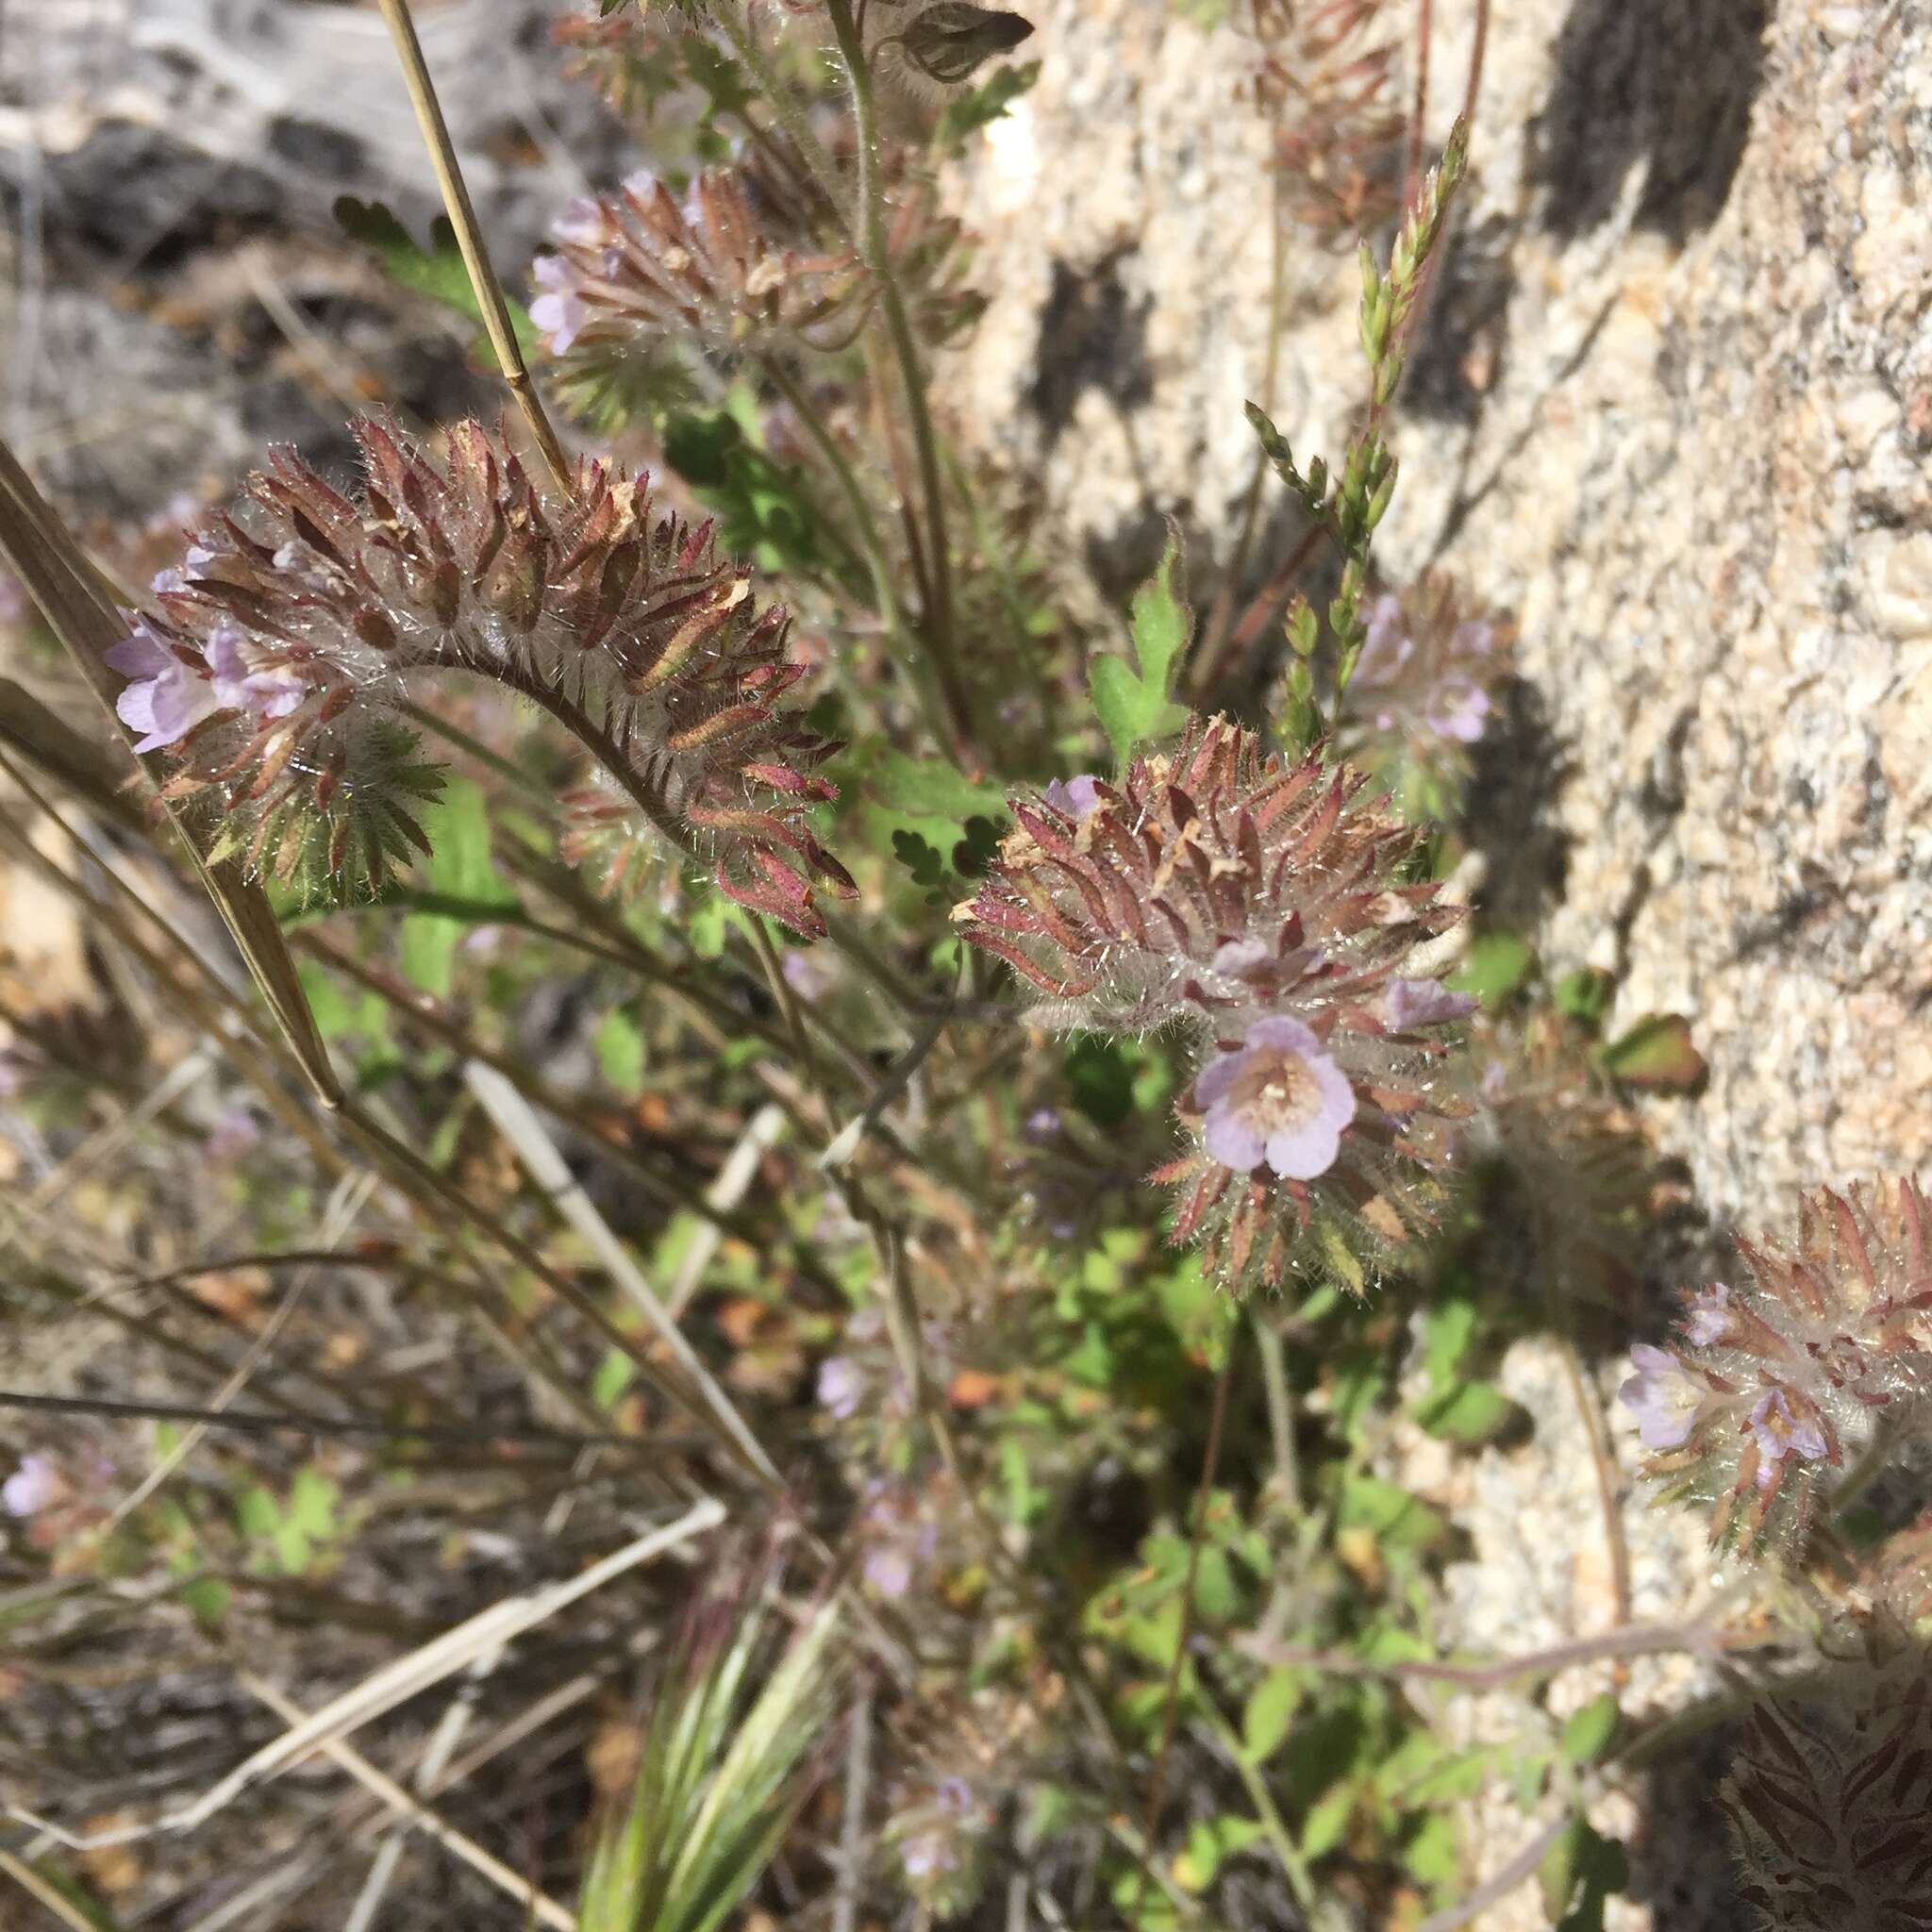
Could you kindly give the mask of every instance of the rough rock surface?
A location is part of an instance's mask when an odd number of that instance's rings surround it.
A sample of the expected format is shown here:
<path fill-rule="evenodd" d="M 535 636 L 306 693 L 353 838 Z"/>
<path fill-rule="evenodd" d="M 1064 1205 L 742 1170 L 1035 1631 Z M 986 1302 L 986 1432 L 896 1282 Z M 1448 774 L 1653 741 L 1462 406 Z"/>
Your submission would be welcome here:
<path fill-rule="evenodd" d="M 45 7 L 0 6 L 0 341 L 6 342 L 0 427 L 50 490 L 92 515 L 155 516 L 184 492 L 226 491 L 270 440 L 298 441 L 312 459 L 347 466 L 344 417 L 380 396 L 430 422 L 492 402 L 498 391 L 465 369 L 466 325 L 424 299 L 399 295 L 338 227 L 330 210 L 341 194 L 386 202 L 420 240 L 441 203 L 384 23 L 375 8 L 278 0 L 50 0 Z M 547 219 L 591 176 L 611 173 L 619 134 L 587 88 L 568 82 L 547 37 L 561 0 L 432 0 L 417 8 L 420 33 L 478 211 L 507 283 L 515 291 Z"/>
<path fill-rule="evenodd" d="M 1491 909 L 1536 931 L 1552 960 L 1615 968 L 1622 1013 L 1685 1012 L 1712 1068 L 1707 1090 L 1661 1122 L 1717 1215 L 1782 1220 L 1795 1187 L 1925 1164 L 1932 1137 L 1932 6 L 1790 0 L 1529 0 L 1494 9 L 1472 178 L 1395 441 L 1405 472 L 1380 556 L 1398 583 L 1441 555 L 1474 592 L 1519 617 L 1523 702 L 1488 760 Z M 959 425 L 993 464 L 1018 474 L 1045 458 L 1041 547 L 1077 560 L 1095 597 L 1119 599 L 1152 561 L 1164 511 L 1181 515 L 1203 560 L 1225 555 L 1254 457 L 1240 404 L 1263 393 L 1270 283 L 1266 127 L 1252 102 L 1253 46 L 1229 25 L 1202 30 L 1162 0 L 1037 0 L 1041 80 L 968 163 L 958 192 L 989 238 L 980 278 L 994 307 L 946 378 Z M 1361 391 L 1352 262 L 1295 242 L 1273 410 L 1298 451 L 1339 454 Z M 1440 140 L 1461 94 L 1472 0 L 1439 0 L 1429 134 Z"/>

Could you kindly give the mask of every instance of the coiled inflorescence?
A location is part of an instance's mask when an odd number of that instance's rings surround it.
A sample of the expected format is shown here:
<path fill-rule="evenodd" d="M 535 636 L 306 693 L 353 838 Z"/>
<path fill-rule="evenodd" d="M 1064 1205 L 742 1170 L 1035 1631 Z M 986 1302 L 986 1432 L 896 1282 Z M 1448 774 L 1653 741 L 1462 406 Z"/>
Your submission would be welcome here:
<path fill-rule="evenodd" d="M 1735 1242 L 1743 1270 L 1687 1292 L 1676 1348 L 1640 1344 L 1632 1353 L 1637 1369 L 1621 1392 L 1653 1455 L 1649 1473 L 1668 1479 L 1675 1492 L 1700 1494 L 1713 1502 L 1712 1542 L 1739 1547 L 1796 1535 L 1819 1502 L 1874 1445 L 1882 1426 L 1914 1427 L 1932 1402 L 1932 1210 L 1915 1181 L 1900 1178 L 1841 1194 L 1826 1189 L 1802 1199 L 1795 1238 Z"/>
<path fill-rule="evenodd" d="M 966 938 L 1011 964 L 1039 993 L 1034 1019 L 1060 1029 L 1130 1033 L 1176 1026 L 1197 1057 L 1179 1111 L 1197 1149 L 1158 1174 L 1180 1191 L 1176 1238 L 1200 1238 L 1224 1278 L 1236 1285 L 1278 1280 L 1297 1250 L 1312 1241 L 1345 1280 L 1361 1284 L 1361 1257 L 1386 1254 L 1431 1226 L 1449 1120 L 1466 1110 L 1449 1095 L 1439 1064 L 1449 1049 L 1441 1029 L 1472 1007 L 1416 963 L 1417 949 L 1456 920 L 1432 885 L 1403 880 L 1419 834 L 1364 799 L 1362 775 L 1312 756 L 1293 764 L 1263 752 L 1257 735 L 1220 720 L 1192 725 L 1172 754 L 1138 757 L 1116 785 L 1085 776 L 1012 804 L 1019 824 L 977 894 L 955 914 Z"/>
<path fill-rule="evenodd" d="M 599 762 L 600 814 L 709 865 L 727 894 L 808 934 L 824 930 L 812 901 L 821 883 L 846 893 L 852 881 L 812 836 L 807 813 L 833 789 L 813 771 L 832 748 L 775 708 L 803 668 L 787 660 L 784 609 L 758 607 L 743 571 L 715 555 L 708 530 L 652 511 L 647 480 L 594 460 L 580 465 L 567 492 L 540 491 L 504 441 L 472 420 L 456 425 L 439 462 L 375 420 L 356 424 L 367 477 L 357 501 L 337 492 L 289 453 L 277 453 L 155 587 L 160 613 L 143 618 L 108 661 L 130 676 L 118 706 L 148 749 L 171 748 L 176 762 L 169 791 L 198 806 L 216 850 L 242 854 L 257 869 L 348 892 L 378 890 L 393 864 L 425 843 L 411 808 L 439 783 L 398 712 L 431 673 L 470 672 L 530 699 L 565 724 Z"/>
<path fill-rule="evenodd" d="M 529 310 L 563 381 L 581 397 L 593 397 L 621 377 L 627 364 L 675 344 L 699 343 L 718 355 L 841 347 L 858 330 L 876 293 L 872 276 L 843 237 L 818 237 L 821 211 L 766 170 L 749 161 L 700 173 L 679 196 L 649 171 L 633 175 L 613 193 L 573 201 L 550 226 L 554 253 L 539 258 L 531 271 L 541 291 Z M 887 250 L 926 339 L 942 341 L 958 332 L 984 306 L 958 286 L 959 225 L 937 214 L 929 193 L 914 188 L 902 196 L 886 237 Z"/>

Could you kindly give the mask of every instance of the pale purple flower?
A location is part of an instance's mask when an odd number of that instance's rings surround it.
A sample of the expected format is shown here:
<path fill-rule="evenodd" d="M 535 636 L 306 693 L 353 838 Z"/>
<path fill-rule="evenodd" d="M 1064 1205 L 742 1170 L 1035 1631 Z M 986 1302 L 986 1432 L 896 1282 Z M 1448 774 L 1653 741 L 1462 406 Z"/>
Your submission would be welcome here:
<path fill-rule="evenodd" d="M 578 246 L 594 247 L 604 239 L 608 220 L 595 198 L 580 196 L 570 201 L 550 224 L 550 234 L 558 242 Z"/>
<path fill-rule="evenodd" d="M 847 1357 L 833 1357 L 821 1363 L 817 1380 L 817 1400 L 836 1420 L 846 1421 L 857 1412 L 866 1392 L 867 1379 L 859 1366 Z"/>
<path fill-rule="evenodd" d="M 204 649 L 212 677 L 212 688 L 219 708 L 251 711 L 265 721 L 287 716 L 300 706 L 309 691 L 306 681 L 291 669 L 252 669 L 244 649 L 244 634 L 235 625 L 221 623 L 210 632 Z"/>
<path fill-rule="evenodd" d="M 1734 1318 L 1730 1306 L 1730 1290 L 1725 1284 L 1718 1283 L 1697 1291 L 1688 1301 L 1688 1316 L 1682 1327 L 1686 1340 L 1693 1346 L 1711 1346 L 1723 1341 L 1730 1331 Z"/>
<path fill-rule="evenodd" d="M 798 996 L 808 1003 L 815 1003 L 824 998 L 836 986 L 838 974 L 831 962 L 818 954 L 802 948 L 786 952 L 781 962 L 781 970 L 786 982 Z"/>
<path fill-rule="evenodd" d="M 1828 1454 L 1828 1441 L 1816 1417 L 1798 1418 L 1794 1413 L 1784 1389 L 1774 1386 L 1765 1391 L 1752 1407 L 1747 1419 L 1761 1456 L 1756 1480 L 1760 1488 L 1769 1488 L 1774 1480 L 1777 1463 L 1789 1453 L 1809 1460 L 1824 1459 Z"/>
<path fill-rule="evenodd" d="M 246 1102 L 238 1102 L 223 1109 L 204 1142 L 203 1153 L 207 1161 L 219 1166 L 233 1162 L 257 1145 L 262 1138 L 261 1125 Z"/>
<path fill-rule="evenodd" d="M 888 1545 L 868 1552 L 863 1568 L 864 1579 L 883 1597 L 893 1601 L 904 1595 L 910 1587 L 913 1572 L 911 1558 L 904 1549 Z"/>
<path fill-rule="evenodd" d="M 134 749 L 142 754 L 174 744 L 222 707 L 210 681 L 194 674 L 144 623 L 137 623 L 127 637 L 104 654 L 104 662 L 130 680 L 117 696 L 116 710 L 122 721 L 142 735 Z"/>
<path fill-rule="evenodd" d="M 1679 1447 L 1689 1439 L 1705 1394 L 1674 1352 L 1640 1342 L 1630 1352 L 1638 1372 L 1622 1384 L 1618 1396 L 1638 1420 L 1640 1438 L 1648 1448 L 1660 1451 Z"/>
<path fill-rule="evenodd" d="M 1492 707 L 1488 694 L 1470 678 L 1452 676 L 1433 694 L 1423 722 L 1437 734 L 1464 744 L 1474 744 L 1483 736 Z"/>
<path fill-rule="evenodd" d="M 1038 1145 L 1049 1144 L 1060 1135 L 1063 1124 L 1061 1117 L 1058 1110 L 1049 1107 L 1043 1107 L 1034 1110 L 1026 1119 L 1024 1129 L 1024 1137 L 1031 1142 Z"/>
<path fill-rule="evenodd" d="M 1501 1101 L 1507 1093 L 1509 1085 L 1508 1071 L 1504 1061 L 1498 1058 L 1491 1058 L 1485 1067 L 1480 1082 L 1480 1090 L 1484 1099 L 1493 1105 Z"/>
<path fill-rule="evenodd" d="M 1267 1016 L 1250 1024 L 1241 1047 L 1223 1053 L 1202 1072 L 1195 1084 L 1196 1098 L 1206 1111 L 1204 1141 L 1211 1158 L 1239 1172 L 1250 1172 L 1264 1163 L 1283 1178 L 1311 1179 L 1328 1171 L 1339 1155 L 1341 1133 L 1357 1113 L 1357 1098 L 1349 1080 L 1307 1024 L 1285 1016 Z"/>
<path fill-rule="evenodd" d="M 952 1842 L 950 1834 L 939 1828 L 929 1828 L 910 1836 L 902 1841 L 900 1855 L 903 1867 L 908 1878 L 919 1880 L 951 1873 L 957 1869 L 959 1861 L 958 1852 Z"/>
<path fill-rule="evenodd" d="M 29 614 L 31 606 L 24 586 L 9 573 L 0 569 L 0 624 L 14 625 L 23 622 Z"/>
<path fill-rule="evenodd" d="M 1044 794 L 1045 802 L 1068 816 L 1077 820 L 1087 817 L 1099 804 L 1098 780 L 1093 774 L 1082 774 L 1065 781 L 1055 779 L 1047 785 Z"/>
<path fill-rule="evenodd" d="M 1389 983 L 1385 1010 L 1390 1026 L 1397 1032 L 1407 1032 L 1424 1026 L 1463 1019 L 1474 1011 L 1478 1003 L 1473 995 L 1449 990 L 1438 980 L 1397 977 Z"/>
<path fill-rule="evenodd" d="M 533 262 L 532 278 L 546 291 L 530 302 L 528 312 L 532 325 L 546 337 L 549 353 L 559 357 L 567 353 L 591 318 L 589 307 L 575 291 L 576 273 L 570 263 L 558 257 L 543 257 Z"/>
<path fill-rule="evenodd" d="M 1274 958 L 1274 954 L 1265 941 L 1256 939 L 1224 941 L 1216 951 L 1211 963 L 1215 972 L 1235 979 L 1246 981 L 1265 976 L 1265 970 Z"/>
<path fill-rule="evenodd" d="M 14 1474 L 0 1485 L 0 1501 L 10 1515 L 20 1519 L 34 1516 L 58 1500 L 66 1486 L 55 1462 L 46 1455 L 35 1452 L 24 1456 Z"/>

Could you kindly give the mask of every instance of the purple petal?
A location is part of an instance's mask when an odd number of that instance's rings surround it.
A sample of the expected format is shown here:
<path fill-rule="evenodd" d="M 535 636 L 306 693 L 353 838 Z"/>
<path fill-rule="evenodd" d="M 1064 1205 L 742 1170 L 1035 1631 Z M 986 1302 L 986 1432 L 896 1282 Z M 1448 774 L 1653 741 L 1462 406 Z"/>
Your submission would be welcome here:
<path fill-rule="evenodd" d="M 1225 941 L 1217 949 L 1211 963 L 1214 971 L 1234 978 L 1245 978 L 1269 962 L 1274 957 L 1266 941 L 1253 939 Z"/>
<path fill-rule="evenodd" d="M 1708 1347 L 1722 1341 L 1729 1332 L 1734 1319 L 1728 1306 L 1730 1292 L 1726 1285 L 1718 1283 L 1700 1291 L 1690 1298 L 1682 1329 L 1687 1341 L 1693 1346 Z"/>
<path fill-rule="evenodd" d="M 1319 1037 L 1305 1023 L 1284 1015 L 1270 1015 L 1253 1023 L 1246 1031 L 1245 1039 L 1248 1048 L 1264 1047 L 1310 1058 L 1326 1058 Z"/>
<path fill-rule="evenodd" d="M 1324 1113 L 1292 1128 L 1276 1132 L 1268 1139 L 1266 1149 L 1268 1166 L 1281 1178 L 1307 1180 L 1316 1178 L 1333 1166 L 1340 1151 L 1341 1128 Z"/>
<path fill-rule="evenodd" d="M 1197 1077 L 1194 1090 L 1196 1104 L 1204 1108 L 1211 1108 L 1229 1092 L 1250 1058 L 1245 1048 L 1223 1054 L 1206 1067 Z"/>
<path fill-rule="evenodd" d="M 1081 774 L 1064 782 L 1057 779 L 1049 782 L 1044 793 L 1046 803 L 1070 817 L 1079 821 L 1090 814 L 1100 803 L 1097 778 L 1093 774 Z"/>
<path fill-rule="evenodd" d="M 1398 978 L 1389 983 L 1385 1008 L 1389 1024 L 1395 1031 L 1406 1032 L 1424 1026 L 1465 1018 L 1475 1010 L 1478 1003 L 1471 994 L 1453 991 L 1435 980 Z"/>
<path fill-rule="evenodd" d="M 1224 1101 L 1209 1109 L 1205 1124 L 1204 1141 L 1208 1156 L 1235 1172 L 1249 1173 L 1262 1163 L 1266 1151 L 1264 1140 L 1243 1117 Z"/>
<path fill-rule="evenodd" d="M 150 678 L 176 665 L 179 660 L 144 623 L 137 625 L 125 637 L 103 654 L 103 662 L 128 678 Z"/>
<path fill-rule="evenodd" d="M 551 224 L 550 234 L 559 242 L 577 246 L 593 247 L 602 240 L 606 227 L 606 217 L 598 203 L 591 197 L 576 197 L 567 204 Z"/>

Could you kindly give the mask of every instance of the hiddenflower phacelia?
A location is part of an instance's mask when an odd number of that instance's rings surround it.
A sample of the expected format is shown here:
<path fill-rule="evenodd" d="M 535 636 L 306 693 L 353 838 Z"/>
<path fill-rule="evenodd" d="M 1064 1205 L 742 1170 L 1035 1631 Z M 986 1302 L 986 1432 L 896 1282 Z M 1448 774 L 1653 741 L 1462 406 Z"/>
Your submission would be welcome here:
<path fill-rule="evenodd" d="M 1713 1502 L 1712 1541 L 1743 1546 L 1797 1532 L 1820 1500 L 1872 1446 L 1882 1426 L 1916 1427 L 1932 1403 L 1932 1210 L 1915 1181 L 1901 1178 L 1840 1193 L 1824 1190 L 1802 1199 L 1796 1236 L 1735 1242 L 1745 1271 L 1688 1292 L 1676 1348 L 1640 1344 L 1631 1352 L 1638 1370 L 1621 1391 L 1653 1457 L 1649 1468 L 1681 1493 L 1697 1493 Z"/>
<path fill-rule="evenodd" d="M 128 679 L 118 707 L 147 748 L 174 753 L 169 792 L 200 813 L 211 845 L 277 875 L 329 879 L 335 891 L 371 891 L 425 839 L 412 809 L 441 783 L 398 714 L 432 674 L 467 672 L 529 699 L 562 721 L 597 761 L 601 784 L 583 808 L 590 832 L 647 832 L 676 854 L 709 864 L 726 893 L 810 935 L 822 932 L 816 890 L 852 891 L 850 879 L 813 837 L 808 812 L 834 790 L 813 771 L 832 748 L 776 708 L 803 669 L 786 657 L 787 613 L 757 605 L 744 572 L 715 554 L 708 530 L 654 511 L 646 481 L 599 461 L 581 464 L 567 490 L 539 487 L 501 438 L 473 421 L 456 425 L 436 459 L 375 420 L 356 424 L 368 478 L 357 500 L 339 493 L 285 451 L 249 480 L 234 508 L 204 526 L 179 567 L 156 579 L 157 607 L 108 658 Z"/>
<path fill-rule="evenodd" d="M 1196 1149 L 1158 1175 L 1180 1191 L 1175 1238 L 1203 1241 L 1211 1266 L 1233 1287 L 1278 1281 L 1298 1249 L 1315 1248 L 1343 1278 L 1359 1287 L 1364 1265 L 1432 1226 L 1450 1120 L 1463 1112 L 1440 1074 L 1450 1042 L 1441 1030 L 1473 1007 L 1418 963 L 1418 951 L 1459 916 L 1427 885 L 1404 878 L 1419 835 L 1365 797 L 1362 774 L 1314 757 L 1290 762 L 1264 751 L 1257 735 L 1220 720 L 1194 724 L 1170 754 L 1142 754 L 1114 784 L 1085 774 L 1012 803 L 1018 824 L 977 893 L 955 913 L 968 940 L 1010 963 L 1037 993 L 1032 1019 L 1065 1031 L 1178 1031 L 1194 1056 L 1193 1077 L 1178 1107 Z"/>

